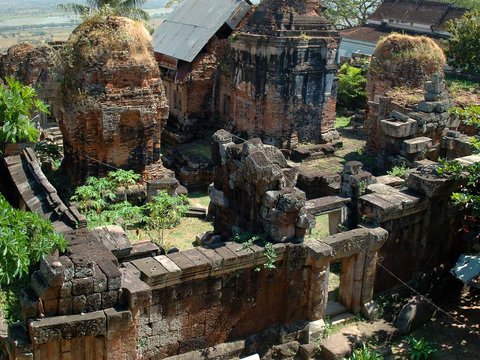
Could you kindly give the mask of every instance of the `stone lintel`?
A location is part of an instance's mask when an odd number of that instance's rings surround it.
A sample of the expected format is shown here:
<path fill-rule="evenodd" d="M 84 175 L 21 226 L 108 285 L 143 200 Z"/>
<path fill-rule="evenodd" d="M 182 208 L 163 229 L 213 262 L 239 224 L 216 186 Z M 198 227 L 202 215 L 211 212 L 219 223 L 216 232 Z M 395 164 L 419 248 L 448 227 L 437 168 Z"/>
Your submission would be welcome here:
<path fill-rule="evenodd" d="M 50 317 L 42 319 L 30 321 L 29 326 L 31 340 L 35 344 L 44 344 L 50 342 L 66 340 L 79 337 L 104 335 L 106 332 L 106 317 L 104 311 L 96 311 L 79 315 L 74 315 Z"/>
<path fill-rule="evenodd" d="M 331 247 L 332 251 L 332 259 L 338 259 L 348 257 L 360 253 L 362 253 L 369 250 L 370 246 L 370 234 L 368 230 L 364 228 L 360 228 L 336 234 L 323 239 L 322 238 L 322 242 Z"/>
<path fill-rule="evenodd" d="M 313 199 L 306 201 L 305 206 L 307 211 L 316 216 L 316 215 L 341 209 L 342 207 L 351 202 L 352 199 L 338 196 L 326 196 L 319 198 Z"/>

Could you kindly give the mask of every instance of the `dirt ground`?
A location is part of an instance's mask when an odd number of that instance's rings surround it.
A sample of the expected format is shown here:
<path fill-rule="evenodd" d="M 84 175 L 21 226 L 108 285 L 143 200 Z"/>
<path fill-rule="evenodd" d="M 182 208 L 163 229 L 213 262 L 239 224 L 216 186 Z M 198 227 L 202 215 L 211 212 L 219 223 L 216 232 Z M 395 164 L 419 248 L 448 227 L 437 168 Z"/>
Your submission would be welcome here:
<path fill-rule="evenodd" d="M 432 320 L 414 332 L 413 336 L 417 338 L 423 338 L 435 344 L 438 350 L 433 357 L 434 360 L 480 359 L 480 289 L 471 288 L 466 291 L 464 290 L 459 298 L 452 297 L 441 304 L 439 306 L 466 325 L 476 331 L 476 333 L 459 324 L 445 314 L 438 312 Z"/>

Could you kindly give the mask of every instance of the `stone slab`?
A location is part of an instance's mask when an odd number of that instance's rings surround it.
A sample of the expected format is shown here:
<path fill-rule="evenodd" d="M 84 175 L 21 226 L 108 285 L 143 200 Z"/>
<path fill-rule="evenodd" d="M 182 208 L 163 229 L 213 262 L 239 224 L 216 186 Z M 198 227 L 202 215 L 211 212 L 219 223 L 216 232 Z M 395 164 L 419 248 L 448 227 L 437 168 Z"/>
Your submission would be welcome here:
<path fill-rule="evenodd" d="M 417 122 L 413 119 L 409 119 L 408 121 L 404 122 L 395 121 L 387 120 L 381 120 L 380 124 L 383 131 L 386 135 L 395 138 L 406 138 L 415 134 L 418 132 L 418 126 Z"/>
<path fill-rule="evenodd" d="M 30 336 L 31 339 L 34 344 L 42 344 L 57 341 L 67 340 L 80 337 L 105 335 L 106 331 L 106 318 L 103 311 L 96 311 L 80 315 L 74 315 L 50 317 L 38 320 L 31 320 L 29 324 Z"/>

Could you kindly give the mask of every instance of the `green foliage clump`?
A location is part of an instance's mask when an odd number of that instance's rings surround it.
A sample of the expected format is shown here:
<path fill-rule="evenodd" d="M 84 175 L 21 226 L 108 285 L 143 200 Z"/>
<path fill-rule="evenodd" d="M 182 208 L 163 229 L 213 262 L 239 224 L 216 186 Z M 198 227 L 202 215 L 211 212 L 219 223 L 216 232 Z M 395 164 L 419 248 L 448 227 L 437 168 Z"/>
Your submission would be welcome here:
<path fill-rule="evenodd" d="M 439 165 L 437 166 L 436 171 L 440 177 L 458 180 L 465 176 L 466 178 L 466 183 L 462 185 L 459 191 L 452 193 L 451 198 L 452 202 L 459 210 L 463 212 L 463 231 L 475 239 L 479 240 L 480 236 L 480 227 L 478 224 L 478 220 L 480 216 L 480 163 L 476 163 L 468 166 L 463 166 L 457 161 L 453 161 L 441 160 Z"/>
<path fill-rule="evenodd" d="M 272 243 L 268 241 L 267 234 L 255 234 L 248 232 L 234 234 L 231 240 L 243 245 L 240 250 L 249 250 L 253 251 L 251 247 L 255 243 L 259 245 L 264 247 L 264 254 L 266 257 L 266 261 L 264 264 L 264 269 L 271 270 L 276 268 L 275 264 L 277 257 L 275 249 Z M 259 272 L 260 268 L 257 268 L 255 270 Z"/>
<path fill-rule="evenodd" d="M 433 355 L 437 350 L 433 344 L 421 338 L 417 339 L 413 337 L 408 337 L 407 340 L 409 347 L 408 355 L 410 360 L 427 360 L 431 359 Z"/>
<path fill-rule="evenodd" d="M 120 169 L 110 173 L 104 178 L 89 177 L 86 181 L 85 185 L 77 187 L 71 200 L 77 203 L 80 211 L 87 217 L 87 223 L 89 228 L 106 225 L 119 224 L 125 229 L 129 226 L 144 222 L 143 209 L 142 207 L 132 205 L 126 201 L 116 203 L 117 197 L 114 190 L 121 186 L 126 187 L 134 184 L 140 180 L 140 175 L 136 174 L 130 170 L 128 171 Z"/>
<path fill-rule="evenodd" d="M 383 360 L 383 356 L 375 351 L 369 348 L 364 344 L 361 348 L 354 350 L 351 356 L 347 358 L 342 359 L 344 360 Z"/>
<path fill-rule="evenodd" d="M 451 107 L 449 110 L 449 114 L 455 118 L 463 122 L 464 124 L 473 126 L 480 127 L 480 105 L 469 105 L 463 108 L 461 107 Z"/>
<path fill-rule="evenodd" d="M 55 168 L 60 167 L 62 158 L 63 158 L 63 154 L 61 149 L 58 144 L 42 140 L 35 144 L 34 150 L 37 156 L 42 163 L 49 163 L 53 164 Z"/>
<path fill-rule="evenodd" d="M 43 255 L 49 254 L 56 249 L 63 251 L 66 249 L 67 243 L 63 236 L 56 233 L 51 223 L 35 213 L 27 212 L 15 209 L 8 203 L 4 197 L 0 195 L 0 255 L 0 284 L 8 284 L 28 273 L 31 266 L 39 262 Z"/>
<path fill-rule="evenodd" d="M 25 277 L 7 285 L 2 285 L 2 288 L 0 290 L 0 309 L 7 324 L 8 325 L 15 323 L 19 321 L 23 320 L 23 315 L 21 310 L 20 301 L 21 290 L 30 283 L 30 279 L 27 277 Z"/>
<path fill-rule="evenodd" d="M 448 22 L 447 29 L 452 35 L 445 41 L 446 49 L 446 53 L 449 65 L 475 74 L 480 75 L 480 10 L 475 10 L 468 12 L 460 19 Z"/>
<path fill-rule="evenodd" d="M 22 141 L 37 141 L 39 133 L 31 121 L 32 113 L 36 111 L 43 113 L 48 113 L 48 107 L 40 100 L 39 100 L 35 91 L 32 87 L 23 85 L 12 77 L 6 77 L 6 84 L 0 84 L 0 143 L 3 147 L 7 143 L 14 143 Z"/>
<path fill-rule="evenodd" d="M 151 202 L 146 205 L 149 217 L 148 226 L 151 230 L 156 230 L 159 236 L 157 240 L 152 238 L 152 241 L 157 243 L 162 247 L 164 244 L 164 230 L 175 227 L 179 224 L 182 217 L 184 217 L 189 208 L 188 201 L 185 195 L 175 196 L 170 196 L 166 191 L 162 191 L 153 197 Z"/>
<path fill-rule="evenodd" d="M 338 93 L 337 97 L 340 105 L 353 110 L 359 107 L 364 108 L 366 104 L 366 78 L 363 69 L 349 65 L 346 63 L 340 67 L 338 74 L 339 79 L 338 88 Z"/>
<path fill-rule="evenodd" d="M 409 168 L 404 164 L 403 164 L 399 166 L 394 166 L 391 170 L 386 173 L 389 175 L 399 177 L 405 179 L 408 173 Z"/>

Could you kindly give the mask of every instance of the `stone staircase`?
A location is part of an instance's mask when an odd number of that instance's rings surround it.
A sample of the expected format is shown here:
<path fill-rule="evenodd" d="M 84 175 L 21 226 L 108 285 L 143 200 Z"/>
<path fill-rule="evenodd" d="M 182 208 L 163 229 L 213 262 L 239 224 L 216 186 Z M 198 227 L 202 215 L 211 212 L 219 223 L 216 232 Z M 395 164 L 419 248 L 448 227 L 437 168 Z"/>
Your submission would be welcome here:
<path fill-rule="evenodd" d="M 329 301 L 327 305 L 326 312 L 326 316 L 330 321 L 332 326 L 333 326 L 352 320 L 355 316 L 344 306 L 336 301 Z"/>

